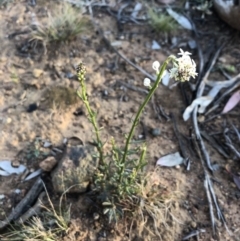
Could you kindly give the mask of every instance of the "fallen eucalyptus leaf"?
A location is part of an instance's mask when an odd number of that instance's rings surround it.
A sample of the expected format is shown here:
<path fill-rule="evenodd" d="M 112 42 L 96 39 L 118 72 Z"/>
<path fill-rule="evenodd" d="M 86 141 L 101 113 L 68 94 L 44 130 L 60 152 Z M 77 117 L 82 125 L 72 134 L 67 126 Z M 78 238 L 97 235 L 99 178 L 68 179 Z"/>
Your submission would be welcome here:
<path fill-rule="evenodd" d="M 2 170 L 0 170 L 0 171 L 0 176 L 7 176 L 12 175 L 7 172 Z"/>
<path fill-rule="evenodd" d="M 38 176 L 43 172 L 41 171 L 43 170 L 39 169 L 33 172 L 24 179 L 24 181 L 27 181 Z"/>
<path fill-rule="evenodd" d="M 161 47 L 158 43 L 157 41 L 153 40 L 152 43 L 151 49 L 153 50 L 157 50 L 161 49 Z"/>
<path fill-rule="evenodd" d="M 190 118 L 191 114 L 195 107 L 199 105 L 200 106 L 198 110 L 198 113 L 204 113 L 207 106 L 212 102 L 213 98 L 209 96 L 203 96 L 201 97 L 200 97 L 194 100 L 190 106 L 188 106 L 184 112 L 183 117 L 184 121 L 186 121 Z"/>
<path fill-rule="evenodd" d="M 240 90 L 239 90 L 233 94 L 228 101 L 224 108 L 222 112 L 222 114 L 224 114 L 228 112 L 234 108 L 240 101 Z"/>
<path fill-rule="evenodd" d="M 208 92 L 207 96 L 213 97 L 211 98 L 214 99 L 223 87 L 221 85 L 217 85 L 215 86 Z"/>
<path fill-rule="evenodd" d="M 184 28 L 190 30 L 192 30 L 192 25 L 190 21 L 184 16 L 180 14 L 179 14 L 171 9 L 172 8 L 167 8 L 167 11 L 170 16 L 174 19 Z"/>
<path fill-rule="evenodd" d="M 169 154 L 167 155 L 162 157 L 159 159 L 158 160 L 156 164 L 162 166 L 172 167 L 175 166 L 182 164 L 184 162 L 184 158 L 180 156 L 180 153 L 179 152 L 175 152 L 177 153 Z"/>
<path fill-rule="evenodd" d="M 52 146 L 52 143 L 48 141 L 45 141 L 43 145 L 44 148 L 48 148 Z"/>
<path fill-rule="evenodd" d="M 133 13 L 132 11 L 131 17 L 136 18 L 139 12 L 140 11 L 141 11 L 143 5 L 141 3 L 137 3 L 134 8 Z"/>
<path fill-rule="evenodd" d="M 5 160 L 4 161 L 0 161 L 0 168 L 2 169 L 0 173 L 0 175 L 4 176 L 8 176 L 12 174 L 19 174 L 23 173 L 26 169 L 27 168 L 23 165 L 19 165 L 18 167 L 12 167 L 11 161 Z"/>
<path fill-rule="evenodd" d="M 237 75 L 232 78 L 233 79 L 228 80 L 220 81 L 206 80 L 206 84 L 209 86 L 213 87 L 217 86 L 221 86 L 223 88 L 227 88 L 232 85 L 236 82 L 238 82 L 238 80 L 240 76 L 240 74 Z"/>

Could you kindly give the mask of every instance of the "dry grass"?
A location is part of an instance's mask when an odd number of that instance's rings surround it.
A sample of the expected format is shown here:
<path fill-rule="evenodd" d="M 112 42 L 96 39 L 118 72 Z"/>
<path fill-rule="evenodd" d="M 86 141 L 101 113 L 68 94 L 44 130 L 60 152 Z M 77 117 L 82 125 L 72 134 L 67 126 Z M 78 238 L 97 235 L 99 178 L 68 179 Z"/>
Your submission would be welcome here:
<path fill-rule="evenodd" d="M 162 12 L 161 13 L 157 13 L 152 9 L 150 8 L 148 11 L 149 21 L 152 28 L 158 33 L 168 33 L 173 32 L 177 30 L 178 26 L 174 19 L 170 16 Z"/>
<path fill-rule="evenodd" d="M 151 172 L 144 178 L 141 184 L 139 184 L 139 194 L 134 197 L 130 197 L 126 200 L 125 200 L 120 204 L 125 213 L 125 217 L 128 221 L 125 224 L 130 234 L 137 232 L 133 230 L 137 230 L 139 237 L 149 236 L 157 239 L 155 240 L 163 240 L 163 234 L 168 236 L 169 240 L 174 240 L 174 231 L 172 227 L 178 225 L 178 221 L 173 214 L 177 211 L 176 204 L 180 196 L 179 192 L 177 190 L 173 192 L 167 188 L 162 185 L 159 175 L 155 172 Z M 130 230 L 128 229 L 130 224 Z"/>
<path fill-rule="evenodd" d="M 43 210 L 40 215 L 29 219 L 26 223 L 20 223 L 12 225 L 9 232 L 2 236 L 0 236 L 2 241 L 52 241 L 61 240 L 59 239 L 67 234 L 70 221 L 70 209 L 64 212 L 62 210 L 62 202 L 64 193 L 60 200 L 60 205 L 59 212 L 57 212 L 48 194 L 47 193 L 47 197 L 49 205 L 42 204 L 41 206 Z"/>
<path fill-rule="evenodd" d="M 45 22 L 41 24 L 37 22 L 35 23 L 36 29 L 32 34 L 32 40 L 38 40 L 42 41 L 46 45 L 53 42 L 60 42 L 69 41 L 75 39 L 79 35 L 91 29 L 92 27 L 90 22 L 88 18 L 82 15 L 80 10 L 73 7 L 69 4 L 64 2 L 59 5 L 52 13 L 48 12 L 48 17 Z"/>

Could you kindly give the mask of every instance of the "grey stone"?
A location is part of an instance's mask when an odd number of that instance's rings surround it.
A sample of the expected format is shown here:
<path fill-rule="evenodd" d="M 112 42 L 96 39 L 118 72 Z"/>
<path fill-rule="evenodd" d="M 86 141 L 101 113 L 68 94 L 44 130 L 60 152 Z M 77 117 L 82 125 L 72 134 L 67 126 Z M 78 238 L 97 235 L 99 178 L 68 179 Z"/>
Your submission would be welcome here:
<path fill-rule="evenodd" d="M 86 146 L 80 146 L 67 147 L 65 153 L 56 168 L 52 173 L 52 181 L 54 189 L 57 193 L 62 193 L 66 191 L 69 193 L 81 193 L 85 192 L 98 166 L 98 158 L 95 157 L 97 151 L 96 147 L 90 145 Z"/>
<path fill-rule="evenodd" d="M 152 129 L 151 133 L 153 136 L 157 136 L 161 135 L 161 130 L 159 128 L 156 128 Z"/>

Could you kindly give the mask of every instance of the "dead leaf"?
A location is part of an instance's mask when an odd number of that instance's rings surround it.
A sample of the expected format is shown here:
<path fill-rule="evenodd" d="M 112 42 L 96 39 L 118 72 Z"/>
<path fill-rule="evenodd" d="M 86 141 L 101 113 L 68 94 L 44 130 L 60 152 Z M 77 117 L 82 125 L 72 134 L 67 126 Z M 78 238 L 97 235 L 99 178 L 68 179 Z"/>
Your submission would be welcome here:
<path fill-rule="evenodd" d="M 190 21 L 184 16 L 180 14 L 179 14 L 171 9 L 172 8 L 167 8 L 167 11 L 169 15 L 179 23 L 179 25 L 180 25 L 184 28 L 190 30 L 192 30 L 192 25 Z"/>
<path fill-rule="evenodd" d="M 169 154 L 167 155 L 162 157 L 159 159 L 158 160 L 156 164 L 162 166 L 172 167 L 175 166 L 182 164 L 184 160 L 184 158 L 180 156 L 179 152 L 175 152 L 177 153 Z"/>
<path fill-rule="evenodd" d="M 234 108 L 240 101 L 240 90 L 239 90 L 235 92 L 230 98 L 224 108 L 222 112 L 222 114 L 224 114 L 228 112 Z"/>
<path fill-rule="evenodd" d="M 38 176 L 43 172 L 41 171 L 43 170 L 39 169 L 33 172 L 24 179 L 24 181 L 27 181 L 34 178 Z"/>
<path fill-rule="evenodd" d="M 23 165 L 19 165 L 18 167 L 13 167 L 11 161 L 5 160 L 1 161 L 0 162 L 0 168 L 3 170 L 0 170 L 0 175 L 4 176 L 8 176 L 12 174 L 19 174 L 23 173 L 26 169 L 27 168 Z"/>
<path fill-rule="evenodd" d="M 192 112 L 196 106 L 199 106 L 198 113 L 204 113 L 207 106 L 212 102 L 213 98 L 210 96 L 203 96 L 201 97 L 200 97 L 194 100 L 190 106 L 188 106 L 184 112 L 183 117 L 184 121 L 187 121 L 190 117 Z"/>

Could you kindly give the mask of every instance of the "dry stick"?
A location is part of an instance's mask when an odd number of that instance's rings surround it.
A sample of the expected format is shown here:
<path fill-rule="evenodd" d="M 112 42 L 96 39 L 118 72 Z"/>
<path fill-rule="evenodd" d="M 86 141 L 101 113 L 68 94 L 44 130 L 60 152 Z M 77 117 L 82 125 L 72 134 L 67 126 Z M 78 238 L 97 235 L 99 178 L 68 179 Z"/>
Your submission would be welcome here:
<path fill-rule="evenodd" d="M 226 145 L 229 146 L 229 147 L 238 158 L 240 158 L 240 152 L 238 152 L 238 151 L 233 144 L 229 136 L 227 135 L 228 129 L 225 129 L 224 132 L 224 136 L 226 141 Z"/>
<path fill-rule="evenodd" d="M 210 215 L 212 226 L 213 235 L 215 236 L 216 234 L 216 229 L 215 220 L 213 207 L 212 200 L 209 189 L 209 182 L 208 184 L 209 177 L 208 173 L 205 172 L 205 176 L 204 185 L 206 191 L 207 197 L 209 204 L 209 209 Z"/>
<path fill-rule="evenodd" d="M 33 207 L 32 207 L 18 219 L 18 221 L 21 225 L 22 224 L 31 217 L 35 215 L 38 215 L 40 212 L 42 206 L 44 195 L 45 197 L 45 192 L 42 192 L 39 196 L 37 201 L 34 205 Z"/>
<path fill-rule="evenodd" d="M 159 105 L 159 110 L 162 116 L 168 121 L 171 119 L 169 115 L 168 116 L 161 105 Z"/>
<path fill-rule="evenodd" d="M 198 107 L 195 107 L 193 112 L 192 115 L 192 116 L 196 137 L 199 143 L 200 147 L 201 150 L 207 163 L 208 167 L 211 171 L 214 171 L 214 169 L 212 166 L 210 158 L 202 138 L 200 132 L 198 125 L 197 118 L 197 113 Z M 206 83 L 206 82 L 211 70 L 215 63 L 224 45 L 222 44 L 218 49 L 215 54 L 208 69 L 200 83 L 197 92 L 196 98 L 198 98 L 202 96 Z"/>
<path fill-rule="evenodd" d="M 236 127 L 234 126 L 236 125 L 231 124 L 237 136 L 239 141 L 240 141 L 240 133 Z"/>
<path fill-rule="evenodd" d="M 228 159 L 230 158 L 229 154 L 226 152 L 222 146 L 218 144 L 216 140 L 206 132 L 205 131 L 201 131 L 201 135 L 205 138 L 204 139 L 208 140 L 208 142 L 210 142 L 212 147 L 216 149 L 221 155 Z"/>
<path fill-rule="evenodd" d="M 28 207 L 31 206 L 34 201 L 38 196 L 42 190 L 43 188 L 43 183 L 41 178 L 39 177 L 31 188 L 26 195 L 6 219 L 2 221 L 0 221 L 0 229 L 1 229 L 8 225 L 11 221 L 16 220 L 17 220 Z"/>
<path fill-rule="evenodd" d="M 208 183 L 209 189 L 212 196 L 212 198 L 214 202 L 215 206 L 217 210 L 218 218 L 220 221 L 221 219 L 228 233 L 231 235 L 231 233 L 226 223 L 225 217 L 224 216 L 220 208 L 219 207 L 215 193 L 213 187 L 212 183 L 208 174 L 207 177 L 206 176 Z"/>
<path fill-rule="evenodd" d="M 212 230 L 215 237 L 215 227 L 216 229 L 213 207 L 211 196 L 209 190 L 209 186 L 208 182 L 209 178 L 206 178 L 210 176 L 209 175 L 207 171 L 206 165 L 202 157 L 202 155 L 199 146 L 195 137 L 195 135 L 192 139 L 196 150 L 201 162 L 204 172 L 205 178 L 204 182 L 204 186 L 206 191 L 209 207 L 210 216 L 212 225 Z M 211 182 L 210 185 L 212 185 Z"/>
<path fill-rule="evenodd" d="M 204 163 L 201 158 L 202 165 L 204 169 L 205 179 L 204 185 L 205 187 L 208 199 L 211 218 L 213 233 L 214 235 L 215 233 L 215 221 L 213 211 L 212 198 L 216 207 L 219 219 L 221 219 L 224 224 L 224 225 L 228 232 L 229 232 L 223 215 L 219 207 L 213 187 L 209 177 L 209 175 L 205 166 Z M 205 145 L 201 136 L 197 120 L 197 113 L 198 107 L 195 107 L 195 108 L 192 115 L 195 133 L 196 135 L 196 140 L 198 141 L 199 147 L 197 144 L 197 148 L 200 148 L 203 154 L 205 160 L 208 167 L 211 171 L 215 171 L 211 163 L 209 155 L 205 147 Z M 214 56 L 209 67 L 202 80 L 197 91 L 197 98 L 201 97 L 203 93 L 206 83 L 208 77 L 210 72 L 216 61 L 224 45 L 225 44 L 222 44 Z M 209 194 L 209 190 L 211 194 L 210 196 Z M 200 156 L 200 151 L 199 154 Z"/>
<path fill-rule="evenodd" d="M 192 237 L 197 236 L 201 233 L 203 233 L 207 231 L 204 229 L 198 229 L 200 230 L 195 230 L 193 231 L 182 239 L 183 240 L 188 240 Z"/>

